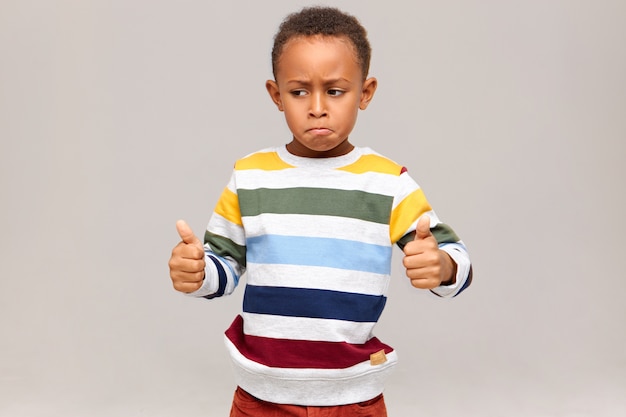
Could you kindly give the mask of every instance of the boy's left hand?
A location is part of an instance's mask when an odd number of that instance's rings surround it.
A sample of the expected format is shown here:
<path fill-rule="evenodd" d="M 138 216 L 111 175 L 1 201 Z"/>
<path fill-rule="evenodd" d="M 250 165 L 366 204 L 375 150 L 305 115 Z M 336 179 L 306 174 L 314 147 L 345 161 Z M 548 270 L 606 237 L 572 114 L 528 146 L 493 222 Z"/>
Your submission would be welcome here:
<path fill-rule="evenodd" d="M 456 269 L 456 265 L 445 251 L 440 250 L 437 241 L 430 231 L 430 218 L 424 214 L 419 220 L 416 229 L 416 235 L 414 240 L 406 244 L 403 250 L 405 255 L 403 263 L 406 269 L 406 276 L 411 279 L 411 283 L 414 287 L 422 289 L 432 289 L 442 285 L 452 285 L 455 281 Z"/>

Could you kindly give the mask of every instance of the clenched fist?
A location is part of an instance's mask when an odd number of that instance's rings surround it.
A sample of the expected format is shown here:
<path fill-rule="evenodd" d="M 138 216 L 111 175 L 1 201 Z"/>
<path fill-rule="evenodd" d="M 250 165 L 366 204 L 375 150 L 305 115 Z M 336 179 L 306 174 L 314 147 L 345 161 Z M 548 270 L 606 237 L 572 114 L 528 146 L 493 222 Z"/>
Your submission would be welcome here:
<path fill-rule="evenodd" d="M 205 275 L 205 255 L 202 243 L 194 234 L 190 228 L 184 220 L 179 220 L 176 224 L 177 232 L 182 240 L 173 248 L 169 263 L 170 275 L 175 289 L 185 293 L 190 293 L 199 289 L 202 285 Z"/>
<path fill-rule="evenodd" d="M 403 250 L 405 255 L 403 260 L 403 264 L 406 269 L 406 274 L 414 287 L 422 289 L 433 289 L 443 284 L 450 285 L 454 283 L 456 272 L 456 265 L 447 253 L 439 249 L 437 240 L 432 234 L 430 230 L 430 218 L 425 215 L 420 218 L 416 227 L 416 234 L 414 240 L 406 244 Z"/>

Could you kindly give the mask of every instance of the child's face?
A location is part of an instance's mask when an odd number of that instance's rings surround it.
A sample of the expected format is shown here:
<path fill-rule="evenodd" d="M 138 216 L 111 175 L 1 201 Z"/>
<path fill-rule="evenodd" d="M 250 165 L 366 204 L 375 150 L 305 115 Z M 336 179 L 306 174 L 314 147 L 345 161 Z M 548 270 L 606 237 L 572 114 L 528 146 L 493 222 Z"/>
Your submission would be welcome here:
<path fill-rule="evenodd" d="M 269 93 L 279 110 L 284 112 L 287 124 L 293 135 L 293 140 L 288 146 L 289 151 L 299 156 L 312 157 L 329 157 L 338 156 L 348 153 L 353 147 L 348 141 L 348 137 L 356 122 L 359 109 L 364 110 L 371 100 L 376 89 L 377 83 L 375 77 L 364 81 L 361 68 L 357 61 L 354 49 L 346 38 L 313 36 L 296 38 L 289 41 L 285 46 L 278 62 L 275 81 L 270 80 L 266 84 Z"/>

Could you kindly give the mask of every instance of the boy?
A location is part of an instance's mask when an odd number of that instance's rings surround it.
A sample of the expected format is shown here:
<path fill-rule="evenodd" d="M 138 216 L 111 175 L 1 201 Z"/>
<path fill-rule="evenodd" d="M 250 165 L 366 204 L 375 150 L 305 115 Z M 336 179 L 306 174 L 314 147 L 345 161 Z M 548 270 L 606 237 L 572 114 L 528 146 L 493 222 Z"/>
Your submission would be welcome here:
<path fill-rule="evenodd" d="M 331 7 L 306 8 L 285 18 L 275 38 L 272 56 L 274 79 L 267 81 L 266 88 L 273 102 L 284 115 L 293 137 L 288 145 L 262 150 L 237 161 L 232 178 L 220 197 L 201 243 L 184 221 L 176 222 L 181 241 L 173 250 L 169 265 L 174 288 L 197 297 L 211 298 L 231 294 L 245 270 L 247 277 L 242 312 L 226 332 L 225 342 L 233 361 L 237 385 L 230 416 L 307 415 L 307 410 L 324 408 L 325 415 L 387 415 L 382 395 L 384 380 L 397 360 L 396 352 L 371 334 L 384 307 L 390 275 L 392 246 L 397 243 L 404 251 L 403 263 L 412 285 L 445 297 L 456 296 L 471 283 L 471 266 L 465 247 L 449 227 L 440 222 L 418 186 L 403 167 L 367 148 L 356 147 L 347 139 L 356 122 L 358 110 L 365 110 L 375 94 L 378 80 L 367 77 L 371 52 L 364 27 L 353 17 Z"/>

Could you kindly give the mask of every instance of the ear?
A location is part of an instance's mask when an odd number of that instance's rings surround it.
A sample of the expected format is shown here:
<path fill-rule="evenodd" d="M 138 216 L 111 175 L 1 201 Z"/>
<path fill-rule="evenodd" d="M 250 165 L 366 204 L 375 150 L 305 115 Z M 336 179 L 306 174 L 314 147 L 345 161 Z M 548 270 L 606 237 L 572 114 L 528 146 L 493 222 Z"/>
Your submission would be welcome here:
<path fill-rule="evenodd" d="M 274 80 L 267 80 L 266 83 L 266 88 L 270 96 L 270 97 L 277 107 L 279 111 L 283 112 L 283 107 L 282 103 L 281 96 L 278 85 Z"/>
<path fill-rule="evenodd" d="M 377 88 L 377 79 L 373 77 L 365 80 L 362 87 L 362 92 L 359 107 L 361 110 L 365 110 L 368 106 L 370 102 L 373 98 L 375 92 Z"/>

